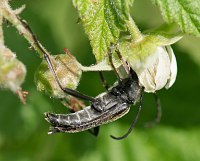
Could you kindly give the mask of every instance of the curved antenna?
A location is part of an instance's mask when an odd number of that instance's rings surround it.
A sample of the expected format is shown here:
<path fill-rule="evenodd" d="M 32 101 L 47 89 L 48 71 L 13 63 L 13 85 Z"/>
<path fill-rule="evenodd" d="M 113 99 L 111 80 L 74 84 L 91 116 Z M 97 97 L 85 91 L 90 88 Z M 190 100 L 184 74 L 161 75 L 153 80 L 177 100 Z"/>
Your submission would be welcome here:
<path fill-rule="evenodd" d="M 132 124 L 131 125 L 131 126 L 126 134 L 121 137 L 115 137 L 111 135 L 109 136 L 114 139 L 119 140 L 126 138 L 130 133 L 135 125 L 136 122 L 138 118 L 142 107 L 142 103 L 144 91 L 144 87 L 142 87 L 142 91 L 140 99 L 140 104 L 138 110 L 138 111 L 134 120 Z"/>
<path fill-rule="evenodd" d="M 28 28 L 28 29 L 31 33 L 33 38 L 39 49 L 43 52 L 44 56 L 45 59 L 47 63 L 53 74 L 56 81 L 61 89 L 66 93 L 75 97 L 85 100 L 93 102 L 97 102 L 98 101 L 94 98 L 80 93 L 74 90 L 67 88 L 62 87 L 62 86 L 59 81 L 55 72 L 53 68 L 53 66 L 50 59 L 49 55 L 45 52 L 38 42 L 38 41 L 34 33 L 31 29 L 30 27 L 25 20 L 22 20 L 18 18 L 25 26 L 26 24 L 26 28 Z"/>

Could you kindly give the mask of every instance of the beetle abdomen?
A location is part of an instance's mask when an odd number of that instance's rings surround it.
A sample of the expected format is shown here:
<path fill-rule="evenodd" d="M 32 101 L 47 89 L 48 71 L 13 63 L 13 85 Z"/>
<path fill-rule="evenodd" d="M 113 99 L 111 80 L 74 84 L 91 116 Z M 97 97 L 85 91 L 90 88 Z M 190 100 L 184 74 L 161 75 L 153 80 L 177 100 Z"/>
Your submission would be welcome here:
<path fill-rule="evenodd" d="M 93 108 L 94 107 L 89 106 L 80 111 L 79 111 L 75 113 L 63 115 L 64 114 L 57 114 L 45 113 L 46 117 L 46 120 L 52 124 L 50 128 L 50 130 L 48 134 L 56 133 L 59 132 L 72 133 L 83 131 L 98 126 L 102 124 L 106 124 L 106 123 L 114 121 L 119 118 L 125 115 L 129 111 L 130 107 L 130 105 L 126 103 L 120 103 L 122 104 L 117 104 L 113 107 L 108 110 L 101 112 L 98 111 Z"/>

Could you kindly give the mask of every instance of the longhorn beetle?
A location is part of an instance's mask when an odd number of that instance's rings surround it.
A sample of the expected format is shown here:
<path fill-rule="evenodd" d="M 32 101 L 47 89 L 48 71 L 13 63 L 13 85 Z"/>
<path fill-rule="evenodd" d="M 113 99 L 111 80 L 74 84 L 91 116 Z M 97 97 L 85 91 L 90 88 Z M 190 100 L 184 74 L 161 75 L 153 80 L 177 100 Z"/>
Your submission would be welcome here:
<path fill-rule="evenodd" d="M 69 133 L 73 133 L 92 129 L 90 128 L 95 128 L 93 135 L 98 135 L 98 129 L 99 125 L 114 121 L 125 115 L 129 110 L 131 105 L 136 103 L 139 97 L 141 90 L 140 103 L 139 107 L 135 118 L 129 130 L 124 136 L 120 137 L 115 137 L 110 135 L 113 139 L 120 140 L 128 136 L 128 135 L 132 130 L 137 120 L 142 107 L 142 102 L 143 98 L 144 88 L 139 86 L 139 82 L 137 74 L 129 67 L 123 59 L 117 47 L 115 51 L 116 52 L 129 78 L 123 78 L 125 79 L 120 78 L 119 74 L 112 61 L 111 47 L 109 47 L 109 53 L 108 51 L 109 60 L 110 64 L 115 72 L 118 78 L 118 84 L 108 89 L 106 82 L 101 71 L 100 75 L 107 90 L 107 91 L 99 95 L 95 98 L 82 94 L 77 91 L 67 88 L 62 87 L 55 72 L 53 67 L 49 56 L 42 48 L 38 42 L 35 35 L 29 26 L 24 20 L 20 21 L 29 29 L 35 42 L 38 47 L 43 53 L 46 61 L 55 78 L 56 81 L 61 89 L 66 93 L 73 96 L 81 99 L 86 100 L 91 102 L 90 106 L 86 107 L 82 110 L 69 114 L 59 114 L 45 113 L 47 121 L 51 123 L 50 130 L 47 134 L 51 134 L 59 132 Z M 158 110 L 160 109 L 160 103 L 158 98 L 156 94 L 155 94 L 157 102 Z M 155 122 L 158 122 L 160 118 L 160 114 L 158 111 L 158 116 Z"/>

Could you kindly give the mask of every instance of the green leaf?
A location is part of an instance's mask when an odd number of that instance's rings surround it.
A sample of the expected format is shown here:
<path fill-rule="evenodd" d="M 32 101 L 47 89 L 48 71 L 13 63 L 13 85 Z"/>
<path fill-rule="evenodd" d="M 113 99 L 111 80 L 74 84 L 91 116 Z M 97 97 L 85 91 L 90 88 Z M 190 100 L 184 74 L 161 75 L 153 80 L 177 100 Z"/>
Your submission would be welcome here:
<path fill-rule="evenodd" d="M 167 23 L 171 23 L 174 21 L 177 23 L 182 31 L 195 36 L 200 37 L 200 1 L 198 0 L 153 0 L 154 3 L 159 6 L 163 16 Z"/>
<path fill-rule="evenodd" d="M 106 55 L 108 46 L 109 46 L 112 41 L 114 44 L 119 36 L 120 31 L 125 30 L 127 29 L 126 20 L 130 19 L 129 18 L 129 5 L 131 5 L 133 1 L 134 0 L 98 0 L 100 1 L 92 0 L 94 1 L 86 0 L 73 0 L 73 2 L 74 6 L 78 8 L 80 18 L 82 20 L 85 31 L 88 36 L 90 41 L 91 41 L 91 45 L 93 49 L 93 53 L 96 57 L 97 62 L 104 60 L 103 59 Z"/>

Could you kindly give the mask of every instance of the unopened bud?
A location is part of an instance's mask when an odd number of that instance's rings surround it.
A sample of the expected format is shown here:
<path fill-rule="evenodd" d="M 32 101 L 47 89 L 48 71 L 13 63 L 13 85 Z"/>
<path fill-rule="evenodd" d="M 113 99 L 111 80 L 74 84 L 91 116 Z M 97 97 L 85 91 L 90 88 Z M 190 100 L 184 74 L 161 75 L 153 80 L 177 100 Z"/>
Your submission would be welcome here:
<path fill-rule="evenodd" d="M 58 55 L 50 55 L 51 61 L 56 74 L 61 85 L 65 88 L 76 89 L 80 80 L 82 74 L 82 70 L 79 67 L 75 58 L 70 55 L 66 54 L 62 54 Z M 46 94 L 51 96 L 49 97 L 62 98 L 66 97 L 66 95 L 61 89 L 56 81 L 55 77 L 53 76 L 52 72 L 49 68 L 48 64 L 44 61 L 43 61 L 37 70 L 35 74 L 35 82 L 38 90 Z"/>
<path fill-rule="evenodd" d="M 26 74 L 26 68 L 24 64 L 16 58 L 16 55 L 9 49 L 5 47 L 3 47 L 2 56 L 3 54 L 4 63 L 0 65 L 0 87 L 3 88 L 9 89 L 14 92 L 16 92 L 24 81 Z"/>

